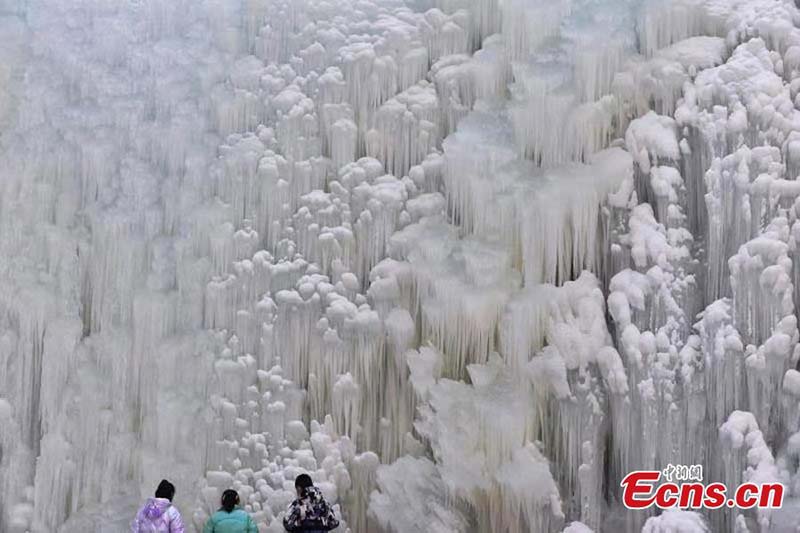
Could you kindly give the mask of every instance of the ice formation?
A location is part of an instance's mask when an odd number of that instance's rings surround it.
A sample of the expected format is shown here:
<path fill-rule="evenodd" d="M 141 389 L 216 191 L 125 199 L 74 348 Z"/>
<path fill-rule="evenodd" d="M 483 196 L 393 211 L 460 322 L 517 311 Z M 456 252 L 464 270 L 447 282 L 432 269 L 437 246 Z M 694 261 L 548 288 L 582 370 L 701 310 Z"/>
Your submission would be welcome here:
<path fill-rule="evenodd" d="M 227 487 L 236 488 L 263 532 L 278 532 L 298 474 L 309 472 L 341 518 L 340 532 L 768 532 L 798 525 L 772 509 L 625 511 L 620 502 L 619 481 L 631 470 L 702 464 L 708 482 L 784 482 L 791 500 L 800 496 L 800 335 L 798 331 L 800 206 L 800 12 L 792 0 L 139 0 L 0 0 L 0 532 L 124 531 L 132 508 L 164 476 L 178 485 L 176 503 L 196 532 Z"/>

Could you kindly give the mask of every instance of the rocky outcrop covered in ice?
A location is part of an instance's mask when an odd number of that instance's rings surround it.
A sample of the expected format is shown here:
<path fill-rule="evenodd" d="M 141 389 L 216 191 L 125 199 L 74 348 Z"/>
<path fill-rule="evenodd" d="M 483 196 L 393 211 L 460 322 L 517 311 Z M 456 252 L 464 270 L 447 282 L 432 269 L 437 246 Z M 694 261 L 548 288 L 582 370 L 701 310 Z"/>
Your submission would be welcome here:
<path fill-rule="evenodd" d="M 800 496 L 799 272 L 796 257 L 800 227 L 800 12 L 791 0 L 422 0 L 74 1 L 0 2 L 0 530 L 16 533 L 83 530 L 108 516 L 97 508 L 125 509 L 164 476 L 179 485 L 176 502 L 195 531 L 215 508 L 222 489 L 235 488 L 262 531 L 278 531 L 298 473 L 309 472 L 341 519 L 340 531 L 669 532 L 773 531 L 778 510 L 624 510 L 618 484 L 628 471 L 700 463 L 709 481 L 783 482 L 790 497 Z"/>

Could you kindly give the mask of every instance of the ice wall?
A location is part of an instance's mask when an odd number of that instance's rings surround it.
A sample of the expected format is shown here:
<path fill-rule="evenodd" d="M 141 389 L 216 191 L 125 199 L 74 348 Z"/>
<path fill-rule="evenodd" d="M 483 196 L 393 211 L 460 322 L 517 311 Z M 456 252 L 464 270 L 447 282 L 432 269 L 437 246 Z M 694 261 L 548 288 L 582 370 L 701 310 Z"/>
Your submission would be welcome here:
<path fill-rule="evenodd" d="M 164 476 L 179 485 L 177 502 L 192 530 L 200 527 L 225 488 L 235 487 L 262 530 L 279 532 L 297 473 L 309 472 L 342 518 L 341 531 L 667 532 L 772 531 L 774 512 L 627 512 L 619 505 L 618 483 L 629 470 L 701 463 L 709 481 L 781 481 L 797 497 L 800 442 L 797 308 L 800 280 L 794 258 L 800 233 L 800 136 L 800 12 L 790 0 L 429 0 L 68 1 L 0 2 L 0 531 L 81 531 L 108 518 L 101 508 L 128 510 Z"/>

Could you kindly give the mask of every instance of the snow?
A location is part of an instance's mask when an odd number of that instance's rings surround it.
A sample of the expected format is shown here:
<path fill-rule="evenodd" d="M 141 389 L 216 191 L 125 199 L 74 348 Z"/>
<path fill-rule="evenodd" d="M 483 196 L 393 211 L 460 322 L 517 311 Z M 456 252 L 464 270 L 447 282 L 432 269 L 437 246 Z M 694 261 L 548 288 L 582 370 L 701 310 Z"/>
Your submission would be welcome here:
<path fill-rule="evenodd" d="M 582 523 L 577 521 L 571 523 L 564 529 L 562 533 L 593 533 L 589 527 Z"/>
<path fill-rule="evenodd" d="M 460 529 L 465 527 L 466 519 L 462 511 L 447 504 L 445 496 L 445 487 L 433 462 L 426 458 L 416 458 L 407 456 L 399 459 L 393 464 L 379 467 L 376 480 L 378 489 L 371 494 L 370 509 L 379 524 L 383 527 L 399 530 L 428 531 L 445 533 L 453 528 Z"/>
<path fill-rule="evenodd" d="M 755 418 L 752 413 L 737 410 L 732 413 L 727 420 L 720 428 L 720 438 L 724 445 L 730 447 L 733 451 L 725 458 L 727 483 L 737 485 L 742 482 L 749 482 L 757 484 L 772 483 L 779 483 L 785 481 L 786 473 L 780 471 L 780 467 L 775 461 L 773 454 L 766 443 Z M 762 529 L 769 529 L 772 517 L 772 508 L 758 508 L 756 513 L 758 526 Z"/>
<path fill-rule="evenodd" d="M 668 510 L 658 517 L 649 518 L 642 529 L 642 533 L 705 533 L 709 531 L 701 516 L 697 512 L 677 510 Z"/>
<path fill-rule="evenodd" d="M 137 506 L 162 477 L 178 485 L 176 500 L 190 531 L 198 531 L 226 488 L 235 488 L 262 532 L 278 532 L 298 474 L 309 473 L 343 520 L 339 531 L 677 532 L 792 531 L 800 479 L 800 335 L 798 331 L 800 211 L 800 10 L 791 0 L 340 0 L 0 2 L 0 532 L 125 531 Z M 785 483 L 790 499 L 785 509 L 635 512 L 619 508 L 619 482 L 630 470 L 661 469 L 667 464 L 701 464 L 711 480 Z"/>

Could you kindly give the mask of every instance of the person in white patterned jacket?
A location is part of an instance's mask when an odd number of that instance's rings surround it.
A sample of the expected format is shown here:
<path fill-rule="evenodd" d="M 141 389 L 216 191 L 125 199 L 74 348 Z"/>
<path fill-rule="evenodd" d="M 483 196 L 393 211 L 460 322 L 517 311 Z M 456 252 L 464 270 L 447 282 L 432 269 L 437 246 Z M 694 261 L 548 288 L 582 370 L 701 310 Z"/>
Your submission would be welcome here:
<path fill-rule="evenodd" d="M 333 511 L 324 498 L 320 490 L 314 486 L 311 477 L 306 474 L 300 474 L 294 482 L 298 497 L 290 505 L 283 522 L 285 529 L 291 533 L 318 533 L 330 531 L 339 527 L 339 522 Z"/>

